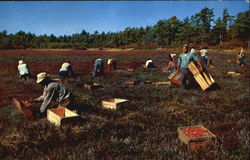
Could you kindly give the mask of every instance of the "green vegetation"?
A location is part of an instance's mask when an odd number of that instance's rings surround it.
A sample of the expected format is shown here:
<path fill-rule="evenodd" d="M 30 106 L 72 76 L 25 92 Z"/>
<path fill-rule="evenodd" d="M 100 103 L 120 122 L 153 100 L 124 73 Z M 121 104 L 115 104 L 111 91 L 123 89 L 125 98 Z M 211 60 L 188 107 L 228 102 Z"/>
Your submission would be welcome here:
<path fill-rule="evenodd" d="M 81 76 L 64 82 L 73 92 L 77 97 L 77 101 L 83 110 L 80 115 L 85 121 L 75 126 L 70 125 L 62 127 L 56 127 L 45 119 L 34 121 L 29 121 L 23 118 L 13 105 L 7 105 L 0 101 L 0 159 L 49 159 L 60 160 L 65 159 L 69 160 L 80 159 L 196 159 L 247 160 L 249 157 L 250 129 L 249 116 L 250 118 L 249 102 L 250 98 L 249 77 L 249 66 L 242 67 L 234 63 L 227 62 L 228 59 L 235 61 L 235 55 L 229 54 L 221 54 L 217 53 L 213 58 L 217 68 L 209 68 L 209 71 L 219 86 L 217 90 L 203 92 L 198 88 L 193 88 L 188 91 L 184 91 L 175 86 L 157 86 L 148 84 L 127 88 L 120 85 L 126 80 L 136 80 L 167 81 L 167 75 L 161 72 L 161 67 L 166 65 L 167 55 L 117 55 L 118 63 L 130 60 L 134 60 L 138 62 L 142 62 L 149 58 L 153 59 L 160 68 L 149 69 L 139 68 L 134 72 L 118 69 L 113 74 L 94 78 L 89 75 Z M 218 138 L 217 143 L 212 144 L 204 151 L 200 151 L 192 154 L 188 152 L 186 146 L 180 142 L 177 136 L 177 127 L 197 124 L 202 124 L 215 134 Z M 8 70 L 3 70 L 0 74 L 1 75 L 0 84 L 2 88 L 8 87 L 10 91 L 19 92 L 23 99 L 33 98 L 42 93 L 42 88 L 36 84 L 34 80 L 28 81 L 19 80 L 13 75 L 8 75 Z M 117 111 L 105 110 L 101 108 L 101 100 L 114 97 L 125 98 L 131 100 L 128 104 Z M 25 56 L 23 60 L 29 63 L 36 62 L 42 62 L 46 64 L 56 61 L 61 62 L 64 57 L 55 54 L 50 56 Z M 82 58 L 83 62 L 100 57 L 106 60 L 109 56 L 103 55 L 83 56 L 68 56 L 72 64 Z M 84 88 L 83 84 L 88 81 L 93 81 L 102 84 L 104 88 L 94 90 L 90 91 Z M 0 63 L 12 64 L 16 64 L 18 57 L 0 56 Z M 232 77 L 226 74 L 229 71 L 237 71 L 243 74 L 248 74 L 248 77 Z M 13 65 L 9 65 L 9 69 L 14 69 Z M 247 62 L 249 62 L 249 56 L 247 56 Z"/>
<path fill-rule="evenodd" d="M 247 42 L 250 38 L 249 25 L 250 27 L 250 11 L 242 12 L 238 14 L 236 18 L 229 15 L 227 10 L 225 8 L 222 16 L 215 20 L 214 19 L 214 13 L 213 9 L 203 8 L 199 13 L 181 20 L 174 16 L 166 20 L 160 20 L 153 26 L 134 28 L 128 27 L 123 31 L 114 33 L 110 32 L 105 33 L 105 32 L 100 33 L 96 30 L 92 35 L 84 30 L 80 33 L 66 36 L 66 35 L 57 37 L 52 34 L 50 35 L 43 35 L 37 36 L 31 33 L 27 33 L 20 31 L 15 34 L 9 34 L 5 31 L 0 32 L 0 49 L 13 49 L 36 48 L 70 48 L 75 49 L 98 48 L 115 48 L 119 47 L 123 49 L 131 48 L 140 49 L 150 49 L 162 47 L 170 47 L 177 46 L 184 43 L 191 43 L 194 45 L 202 45 L 206 47 L 209 45 L 218 45 L 222 48 L 238 47 L 241 45 L 247 46 Z"/>

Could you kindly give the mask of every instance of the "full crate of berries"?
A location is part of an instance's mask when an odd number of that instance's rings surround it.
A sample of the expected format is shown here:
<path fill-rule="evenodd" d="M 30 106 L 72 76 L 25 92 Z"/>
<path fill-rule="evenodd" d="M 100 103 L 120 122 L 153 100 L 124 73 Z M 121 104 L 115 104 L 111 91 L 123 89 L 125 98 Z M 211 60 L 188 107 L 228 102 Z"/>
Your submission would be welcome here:
<path fill-rule="evenodd" d="M 192 125 L 194 126 L 179 127 L 177 128 L 178 134 L 179 139 L 189 147 L 187 148 L 191 151 L 194 151 L 198 149 L 204 148 L 206 144 L 211 143 L 216 137 L 215 135 L 202 125 Z"/>

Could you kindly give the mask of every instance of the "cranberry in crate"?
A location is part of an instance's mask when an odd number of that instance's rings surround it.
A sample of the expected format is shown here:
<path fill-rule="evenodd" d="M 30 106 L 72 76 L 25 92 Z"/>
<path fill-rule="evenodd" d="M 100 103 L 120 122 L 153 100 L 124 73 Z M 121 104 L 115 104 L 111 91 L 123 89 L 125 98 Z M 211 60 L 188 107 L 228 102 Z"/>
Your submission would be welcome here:
<path fill-rule="evenodd" d="M 202 125 L 196 125 L 192 126 L 180 127 L 177 128 L 178 132 L 178 136 L 180 140 L 188 146 L 189 151 L 194 151 L 200 148 L 202 149 L 207 144 L 212 142 L 216 137 L 216 136 Z"/>

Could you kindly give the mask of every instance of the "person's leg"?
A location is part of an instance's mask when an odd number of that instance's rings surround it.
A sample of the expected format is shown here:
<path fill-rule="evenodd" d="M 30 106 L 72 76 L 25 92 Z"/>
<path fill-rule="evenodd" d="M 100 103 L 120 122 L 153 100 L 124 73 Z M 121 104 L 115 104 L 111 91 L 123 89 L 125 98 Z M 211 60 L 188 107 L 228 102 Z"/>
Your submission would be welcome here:
<path fill-rule="evenodd" d="M 111 70 L 111 65 L 113 64 L 109 64 L 107 65 L 108 69 L 109 74 Z"/>
<path fill-rule="evenodd" d="M 98 64 L 96 63 L 94 64 L 93 73 L 93 77 L 96 77 L 97 76 Z"/>
<path fill-rule="evenodd" d="M 117 61 L 114 61 L 113 65 L 113 69 L 116 70 Z"/>
<path fill-rule="evenodd" d="M 188 74 L 188 70 L 186 69 L 181 69 L 182 78 L 181 79 L 181 87 L 182 89 L 186 89 L 186 83 Z"/>

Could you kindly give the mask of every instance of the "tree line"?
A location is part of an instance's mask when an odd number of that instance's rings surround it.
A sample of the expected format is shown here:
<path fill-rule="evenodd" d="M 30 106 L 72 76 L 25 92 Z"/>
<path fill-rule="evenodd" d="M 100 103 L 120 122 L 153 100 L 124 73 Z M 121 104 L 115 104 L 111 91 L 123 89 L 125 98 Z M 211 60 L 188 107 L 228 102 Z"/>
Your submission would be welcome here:
<path fill-rule="evenodd" d="M 20 31 L 14 34 L 9 34 L 5 31 L 0 32 L 0 49 L 11 49 L 34 48 L 71 48 L 75 49 L 98 48 L 129 48 L 131 47 L 139 49 L 150 49 L 160 47 L 166 47 L 177 46 L 184 43 L 202 44 L 211 45 L 218 45 L 235 40 L 246 42 L 250 40 L 250 10 L 238 13 L 236 17 L 228 15 L 228 9 L 224 9 L 221 17 L 214 19 L 214 9 L 210 9 L 206 7 L 191 17 L 187 17 L 183 20 L 180 20 L 175 16 L 168 19 L 160 20 L 153 26 L 141 27 L 128 27 L 119 32 L 104 32 L 100 33 L 96 30 L 92 35 L 84 30 L 80 33 L 78 33 L 67 36 L 66 35 L 57 37 L 53 34 L 49 35 L 43 35 L 37 36 L 31 33 L 25 33 L 24 31 Z"/>

